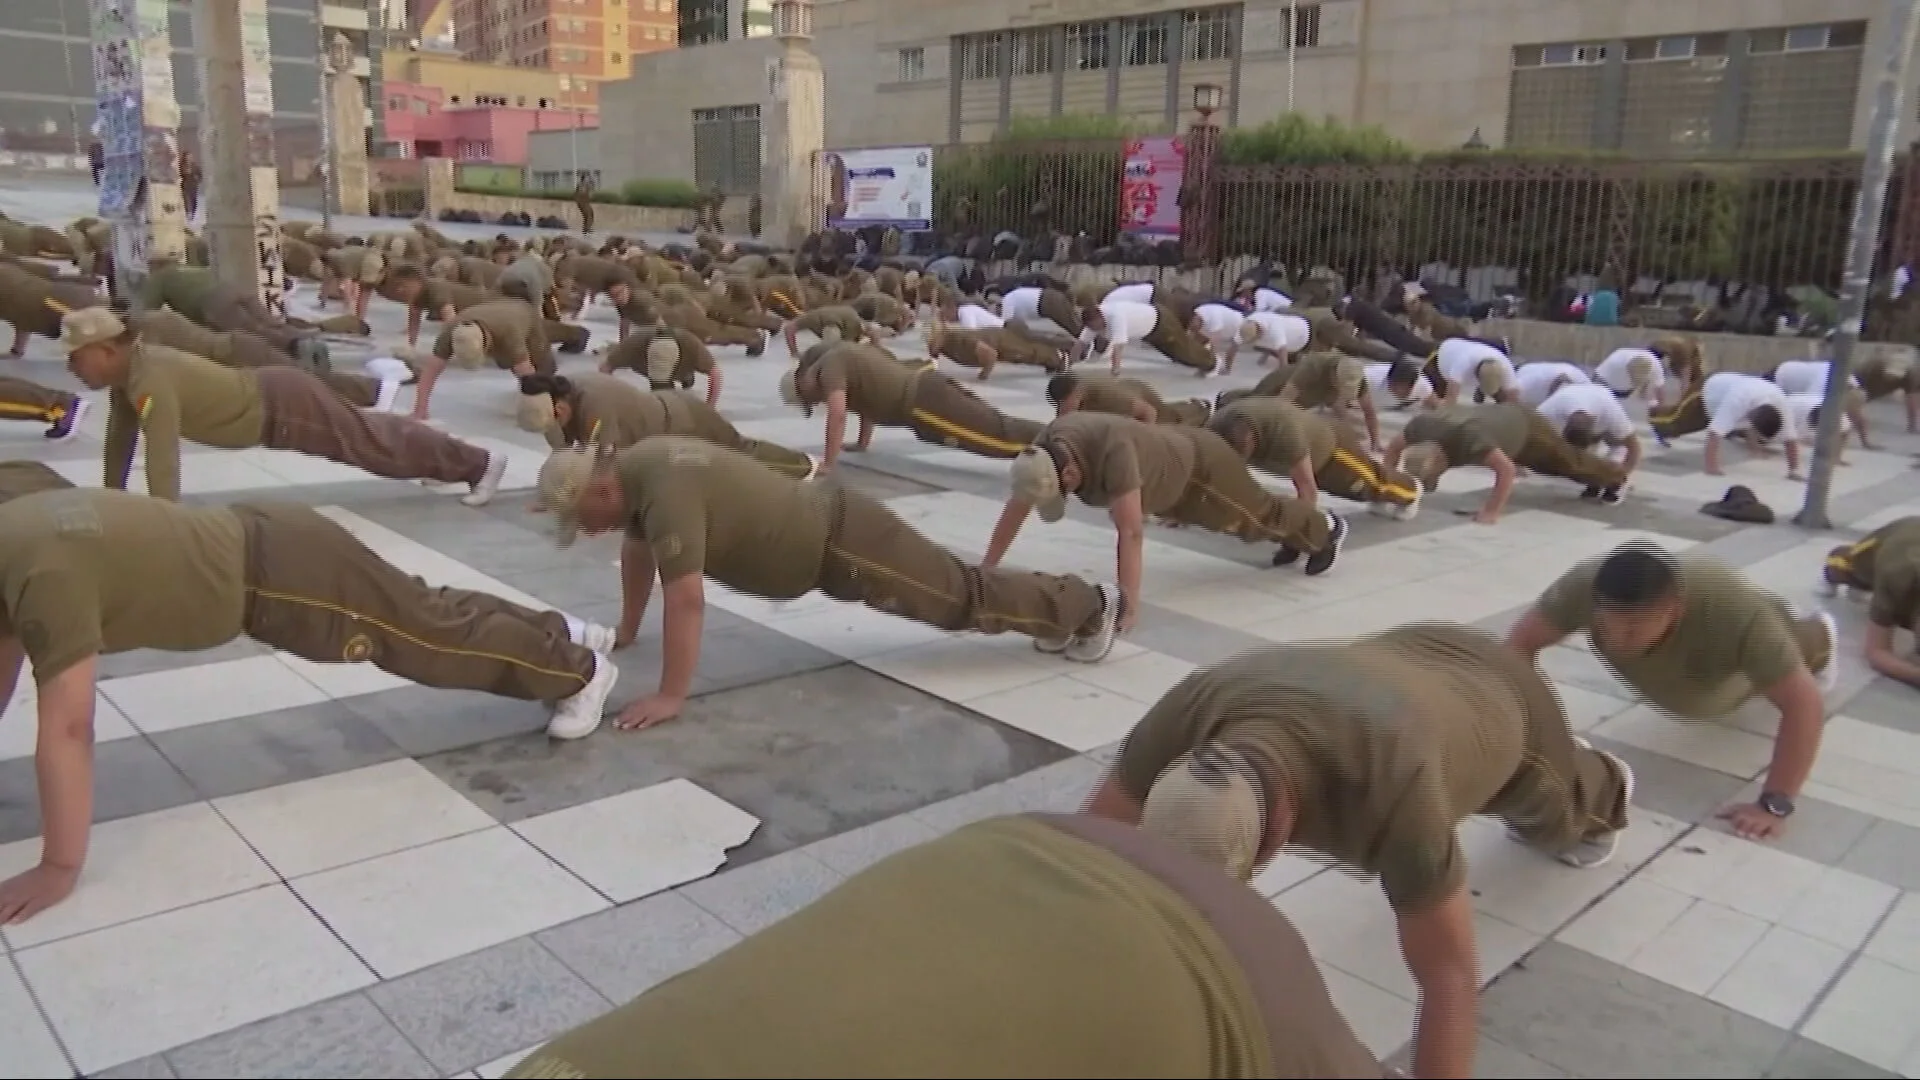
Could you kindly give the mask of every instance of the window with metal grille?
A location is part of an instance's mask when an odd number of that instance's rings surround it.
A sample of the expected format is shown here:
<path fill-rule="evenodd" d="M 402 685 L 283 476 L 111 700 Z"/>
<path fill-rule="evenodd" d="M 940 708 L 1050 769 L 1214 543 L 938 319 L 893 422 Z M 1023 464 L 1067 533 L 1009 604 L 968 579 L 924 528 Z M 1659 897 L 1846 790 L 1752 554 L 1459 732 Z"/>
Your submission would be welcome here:
<path fill-rule="evenodd" d="M 1321 42 L 1321 4 L 1290 4 L 1282 13 L 1280 47 L 1297 49 L 1318 47 Z"/>
<path fill-rule="evenodd" d="M 759 192 L 761 168 L 761 114 L 759 104 L 693 110 L 695 183 L 704 191 L 717 190 L 728 195 L 747 195 Z"/>
<path fill-rule="evenodd" d="M 1183 60 L 1193 62 L 1229 60 L 1233 53 L 1233 10 L 1229 8 L 1200 9 L 1183 12 L 1182 46 Z"/>
<path fill-rule="evenodd" d="M 1030 76 L 1050 73 L 1056 66 L 1051 28 L 1031 28 L 1014 31 L 1010 35 L 1010 63 L 1012 76 Z"/>
<path fill-rule="evenodd" d="M 1162 65 L 1168 63 L 1168 24 L 1162 16 L 1149 16 L 1124 20 L 1121 29 L 1123 63 L 1130 67 Z"/>
<path fill-rule="evenodd" d="M 999 78 L 1001 62 L 1001 44 L 997 34 L 964 36 L 959 42 L 959 63 L 960 77 L 964 80 L 977 81 Z"/>
<path fill-rule="evenodd" d="M 926 76 L 926 56 L 924 47 L 912 47 L 899 50 L 898 57 L 898 80 L 902 82 L 915 82 L 923 80 Z"/>
<path fill-rule="evenodd" d="M 1110 66 L 1110 42 L 1108 25 L 1105 21 L 1070 23 L 1065 27 L 1066 45 L 1066 68 L 1072 71 L 1086 71 L 1103 70 Z"/>

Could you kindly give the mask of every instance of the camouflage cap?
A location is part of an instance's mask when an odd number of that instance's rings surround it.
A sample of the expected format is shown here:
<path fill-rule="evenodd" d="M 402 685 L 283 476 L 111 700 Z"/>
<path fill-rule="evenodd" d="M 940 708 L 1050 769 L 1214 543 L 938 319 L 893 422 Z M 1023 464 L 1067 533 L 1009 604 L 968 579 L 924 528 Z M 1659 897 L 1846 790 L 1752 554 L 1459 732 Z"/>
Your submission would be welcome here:
<path fill-rule="evenodd" d="M 1265 842 L 1267 807 L 1258 772 L 1239 749 L 1209 743 L 1175 759 L 1154 783 L 1144 802 L 1140 828 L 1220 868 L 1241 881 L 1251 880 L 1257 868 Z"/>

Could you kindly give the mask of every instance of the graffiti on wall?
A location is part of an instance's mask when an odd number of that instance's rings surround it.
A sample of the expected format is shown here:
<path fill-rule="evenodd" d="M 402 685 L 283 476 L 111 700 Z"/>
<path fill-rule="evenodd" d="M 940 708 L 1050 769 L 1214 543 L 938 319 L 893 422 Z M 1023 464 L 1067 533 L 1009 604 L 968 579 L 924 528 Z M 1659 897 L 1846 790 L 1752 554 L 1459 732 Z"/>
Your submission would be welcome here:
<path fill-rule="evenodd" d="M 246 114 L 244 136 L 253 200 L 254 247 L 263 299 L 270 309 L 281 310 L 285 283 L 279 239 L 279 198 L 273 123 L 272 71 L 266 0 L 239 0 L 243 60 L 242 71 Z"/>

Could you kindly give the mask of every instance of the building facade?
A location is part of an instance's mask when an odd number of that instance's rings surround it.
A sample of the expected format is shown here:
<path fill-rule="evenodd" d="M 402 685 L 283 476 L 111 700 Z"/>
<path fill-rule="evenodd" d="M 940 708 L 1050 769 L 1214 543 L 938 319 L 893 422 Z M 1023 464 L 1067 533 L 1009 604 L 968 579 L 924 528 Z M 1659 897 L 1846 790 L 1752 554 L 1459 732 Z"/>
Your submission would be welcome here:
<path fill-rule="evenodd" d="M 531 133 L 527 141 L 528 156 L 524 181 L 529 189 L 558 195 L 572 193 L 581 177 L 587 178 L 598 188 L 601 182 L 599 163 L 599 133 L 597 127 L 583 126 L 564 130 L 547 129 Z"/>
<path fill-rule="evenodd" d="M 771 36 L 773 29 L 773 0 L 680 0 L 677 24 L 678 41 L 681 47 L 711 44 L 747 38 Z"/>
<path fill-rule="evenodd" d="M 1871 103 L 1869 73 L 1893 31 L 1879 0 L 1625 0 L 1600 6 L 1578 0 L 1359 0 L 1204 2 L 1172 0 L 823 0 L 815 5 L 815 49 L 826 71 L 828 145 L 846 148 L 983 141 L 1027 118 L 1099 112 L 1124 117 L 1136 130 L 1173 132 L 1189 121 L 1193 86 L 1204 82 L 1224 88 L 1221 123 L 1252 127 L 1290 112 L 1379 127 L 1423 149 L 1459 148 L 1478 134 L 1486 145 L 1680 158 L 1823 153 L 1860 148 Z M 609 184 L 642 174 L 742 186 L 759 173 L 742 160 L 773 81 L 776 41 L 748 37 L 642 58 L 629 79 L 602 87 L 619 135 L 606 141 L 601 166 Z M 1914 135 L 1916 114 L 1903 116 L 1903 140 Z"/>
<path fill-rule="evenodd" d="M 561 97 L 567 107 L 590 108 L 597 103 L 597 84 L 605 80 L 626 78 L 634 68 L 637 57 L 677 47 L 678 27 L 676 0 L 452 0 L 453 37 L 462 59 L 551 71 L 570 80 Z"/>

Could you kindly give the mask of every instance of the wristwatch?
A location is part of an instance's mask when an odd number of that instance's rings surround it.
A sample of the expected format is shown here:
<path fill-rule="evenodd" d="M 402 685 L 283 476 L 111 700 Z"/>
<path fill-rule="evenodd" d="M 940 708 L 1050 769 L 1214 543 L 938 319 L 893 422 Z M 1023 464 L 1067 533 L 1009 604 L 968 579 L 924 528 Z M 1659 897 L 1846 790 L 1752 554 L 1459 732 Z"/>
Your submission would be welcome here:
<path fill-rule="evenodd" d="M 1795 811 L 1795 804 L 1789 797 L 1776 793 L 1763 791 L 1756 800 L 1757 805 L 1764 811 L 1774 817 L 1784 819 L 1790 817 Z"/>

